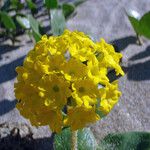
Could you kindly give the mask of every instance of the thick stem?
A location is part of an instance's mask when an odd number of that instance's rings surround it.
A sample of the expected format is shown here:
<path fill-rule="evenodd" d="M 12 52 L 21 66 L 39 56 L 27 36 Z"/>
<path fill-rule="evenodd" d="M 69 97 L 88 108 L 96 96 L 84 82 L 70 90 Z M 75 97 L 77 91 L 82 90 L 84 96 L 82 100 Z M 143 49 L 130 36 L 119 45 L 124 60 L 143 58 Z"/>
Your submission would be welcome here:
<path fill-rule="evenodd" d="M 78 149 L 77 146 L 77 129 L 76 131 L 72 131 L 71 142 L 71 150 L 77 150 Z"/>

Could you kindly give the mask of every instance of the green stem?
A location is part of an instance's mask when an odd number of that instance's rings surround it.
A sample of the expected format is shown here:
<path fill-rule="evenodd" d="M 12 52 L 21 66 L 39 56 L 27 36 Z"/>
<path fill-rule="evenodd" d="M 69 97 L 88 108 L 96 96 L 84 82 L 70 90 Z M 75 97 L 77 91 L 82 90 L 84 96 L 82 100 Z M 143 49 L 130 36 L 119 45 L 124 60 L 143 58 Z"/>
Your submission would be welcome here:
<path fill-rule="evenodd" d="M 142 42 L 140 38 L 139 34 L 137 34 L 137 43 L 140 45 L 142 45 Z"/>
<path fill-rule="evenodd" d="M 48 10 L 48 14 L 50 26 L 50 30 L 51 28 L 51 14 L 50 9 L 46 9 Z"/>
<path fill-rule="evenodd" d="M 78 149 L 77 146 L 77 129 L 76 131 L 72 131 L 71 142 L 71 150 L 77 150 Z"/>

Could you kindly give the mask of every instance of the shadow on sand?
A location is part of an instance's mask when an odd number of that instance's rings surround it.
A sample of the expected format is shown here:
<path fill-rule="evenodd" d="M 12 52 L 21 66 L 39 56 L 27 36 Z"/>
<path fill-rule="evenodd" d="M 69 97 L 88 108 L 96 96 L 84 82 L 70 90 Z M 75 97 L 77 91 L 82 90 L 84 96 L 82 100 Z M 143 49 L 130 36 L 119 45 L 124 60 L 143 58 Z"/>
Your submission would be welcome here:
<path fill-rule="evenodd" d="M 125 49 L 128 45 L 132 44 L 136 44 L 137 38 L 134 36 L 126 36 L 128 37 L 124 37 L 119 39 L 114 40 L 110 42 L 114 47 L 117 53 L 118 52 L 119 52 Z"/>
<path fill-rule="evenodd" d="M 2 57 L 1 55 L 8 52 L 15 50 L 21 46 L 16 46 L 4 44 L 5 45 L 0 45 L 0 59 L 1 61 Z"/>
<path fill-rule="evenodd" d="M 25 136 L 26 137 L 21 137 L 19 133 L 19 129 L 15 128 L 11 131 L 11 134 L 5 137 L 1 138 L 0 139 L 0 150 L 51 150 L 55 149 L 53 147 L 54 135 L 53 133 L 51 137 L 44 138 L 34 139 L 33 138 L 33 134 L 31 133 Z"/>
<path fill-rule="evenodd" d="M 0 116 L 1 116 L 7 113 L 13 109 L 15 108 L 17 101 L 17 100 L 10 101 L 8 100 L 3 100 L 1 101 L 0 102 Z"/>
<path fill-rule="evenodd" d="M 16 70 L 15 72 L 15 68 L 18 66 L 21 66 L 23 63 L 23 61 L 25 57 L 26 56 L 22 57 L 8 64 L 6 64 L 0 67 L 0 84 L 4 82 L 8 81 L 15 78 L 17 75 Z"/>

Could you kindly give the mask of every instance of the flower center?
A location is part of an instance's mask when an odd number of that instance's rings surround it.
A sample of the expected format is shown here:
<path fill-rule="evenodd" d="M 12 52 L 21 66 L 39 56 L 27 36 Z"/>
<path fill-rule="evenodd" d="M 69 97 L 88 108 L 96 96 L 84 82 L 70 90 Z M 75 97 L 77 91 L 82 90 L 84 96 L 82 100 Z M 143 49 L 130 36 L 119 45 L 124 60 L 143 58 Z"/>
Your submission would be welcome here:
<path fill-rule="evenodd" d="M 55 71 L 59 71 L 58 67 L 56 66 L 52 69 Z"/>
<path fill-rule="evenodd" d="M 59 92 L 60 88 L 59 90 L 59 87 L 56 85 L 53 86 L 53 91 L 55 92 Z"/>
<path fill-rule="evenodd" d="M 81 93 L 85 92 L 85 88 L 84 87 L 80 87 L 79 90 L 80 94 Z"/>
<path fill-rule="evenodd" d="M 74 76 L 75 74 L 75 73 L 72 69 L 69 73 L 69 75 Z"/>

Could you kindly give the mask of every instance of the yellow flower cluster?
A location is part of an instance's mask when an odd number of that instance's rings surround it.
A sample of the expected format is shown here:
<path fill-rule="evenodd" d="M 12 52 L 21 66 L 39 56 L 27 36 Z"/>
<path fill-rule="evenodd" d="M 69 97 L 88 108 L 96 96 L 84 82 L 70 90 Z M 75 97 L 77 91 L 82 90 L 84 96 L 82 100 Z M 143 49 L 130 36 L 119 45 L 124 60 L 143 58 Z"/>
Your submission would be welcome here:
<path fill-rule="evenodd" d="M 115 104 L 116 104 L 121 93 L 118 90 L 118 86 L 117 82 L 110 83 L 107 75 L 108 69 L 113 68 L 115 69 L 117 75 L 119 74 L 123 75 L 124 73 L 119 64 L 120 58 L 123 56 L 119 53 L 116 53 L 112 45 L 106 43 L 102 38 L 100 42 L 95 43 L 86 35 L 82 32 L 65 30 L 65 32 L 60 36 L 54 36 L 48 37 L 44 35 L 41 40 L 35 45 L 34 49 L 29 52 L 22 66 L 15 68 L 18 74 L 17 78 L 18 82 L 15 85 L 15 95 L 18 100 L 17 107 L 22 115 L 30 120 L 32 124 L 36 126 L 43 125 L 49 125 L 53 132 L 60 132 L 65 127 L 71 127 L 72 130 L 76 130 L 84 127 L 101 119 L 101 114 L 104 115 L 108 114 Z"/>

